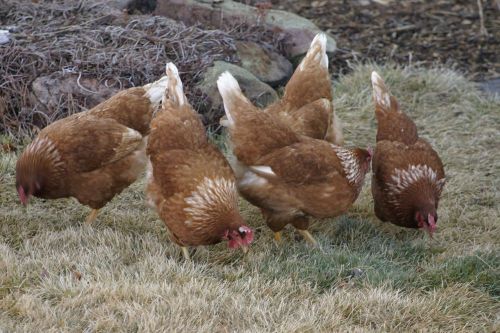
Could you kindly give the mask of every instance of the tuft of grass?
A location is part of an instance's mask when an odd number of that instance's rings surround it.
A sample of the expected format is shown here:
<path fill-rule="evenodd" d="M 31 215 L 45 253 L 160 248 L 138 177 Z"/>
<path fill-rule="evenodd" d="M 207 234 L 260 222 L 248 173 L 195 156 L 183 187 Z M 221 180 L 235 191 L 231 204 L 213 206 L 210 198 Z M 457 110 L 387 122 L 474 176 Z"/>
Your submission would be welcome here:
<path fill-rule="evenodd" d="M 373 69 L 379 71 L 403 108 L 416 122 L 421 134 L 434 145 L 444 161 L 448 180 L 441 203 L 438 230 L 433 241 L 422 233 L 382 223 L 375 218 L 368 181 L 356 204 L 345 216 L 315 222 L 310 229 L 321 245 L 320 249 L 311 249 L 290 229 L 285 232 L 283 245 L 275 244 L 257 209 L 242 200 L 240 205 L 243 216 L 255 230 L 256 239 L 248 256 L 228 250 L 225 244 L 196 249 L 191 262 L 184 262 L 178 248 L 169 241 L 163 223 L 144 205 L 143 178 L 105 206 L 94 227 L 85 227 L 82 222 L 89 210 L 70 199 L 51 201 L 35 199 L 27 209 L 19 206 L 14 187 L 16 154 L 2 153 L 0 164 L 0 331 L 106 331 L 272 331 L 287 332 L 324 331 L 494 331 L 499 329 L 500 289 L 499 170 L 500 102 L 481 95 L 474 85 L 455 72 L 444 69 L 425 70 L 416 68 L 383 67 L 363 65 L 334 83 L 336 110 L 344 122 L 349 145 L 373 145 L 376 127 L 371 99 L 370 74 Z M 221 149 L 225 149 L 225 138 L 223 134 L 211 138 Z"/>

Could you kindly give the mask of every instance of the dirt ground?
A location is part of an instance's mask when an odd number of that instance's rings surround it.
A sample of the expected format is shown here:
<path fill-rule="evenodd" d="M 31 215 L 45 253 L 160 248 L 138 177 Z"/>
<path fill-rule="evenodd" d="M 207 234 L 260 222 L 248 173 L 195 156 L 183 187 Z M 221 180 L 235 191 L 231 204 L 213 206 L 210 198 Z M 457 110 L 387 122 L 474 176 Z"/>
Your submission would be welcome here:
<path fill-rule="evenodd" d="M 349 1 L 339 0 L 270 0 L 274 9 L 280 9 L 294 12 L 311 20 L 322 29 L 329 32 L 336 38 L 340 51 L 332 60 L 333 70 L 337 74 L 349 71 L 349 63 L 357 61 L 372 61 L 380 64 L 390 61 L 400 64 L 418 64 L 428 67 L 442 65 L 465 73 L 469 79 L 480 81 L 500 77 L 500 64 L 498 60 L 500 52 L 500 0 L 482 0 L 482 16 L 477 1 L 469 0 L 424 0 L 384 1 L 360 0 Z M 242 0 L 241 2 L 254 5 L 266 0 Z M 484 29 L 481 28 L 481 21 L 484 21 Z"/>

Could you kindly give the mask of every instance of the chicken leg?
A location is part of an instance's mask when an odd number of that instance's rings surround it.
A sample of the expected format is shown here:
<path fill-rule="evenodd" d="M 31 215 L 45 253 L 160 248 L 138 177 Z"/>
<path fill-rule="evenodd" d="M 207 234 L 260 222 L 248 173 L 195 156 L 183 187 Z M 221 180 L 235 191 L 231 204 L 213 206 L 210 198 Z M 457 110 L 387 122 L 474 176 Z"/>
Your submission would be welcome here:
<path fill-rule="evenodd" d="M 288 222 L 286 217 L 282 217 L 278 212 L 273 211 L 269 209 L 261 208 L 261 211 L 266 222 L 266 223 L 271 229 L 274 233 L 274 238 L 277 243 L 281 243 L 282 241 L 282 231 Z"/>
<path fill-rule="evenodd" d="M 190 259 L 190 255 L 187 247 L 182 246 L 181 248 L 183 256 L 184 256 L 185 260 L 189 261 Z"/>
<path fill-rule="evenodd" d="M 307 230 L 303 230 L 297 229 L 297 230 L 304 238 L 304 239 L 314 247 L 318 247 L 318 243 L 317 242 L 314 238 Z"/>
<path fill-rule="evenodd" d="M 85 220 L 85 224 L 87 225 L 91 225 L 95 221 L 99 211 L 99 209 L 92 209 L 92 210 Z"/>
<path fill-rule="evenodd" d="M 309 227 L 310 222 L 308 217 L 304 216 L 296 216 L 292 222 L 291 223 L 296 229 L 300 235 L 301 234 L 304 238 L 304 239 L 314 247 L 318 247 L 318 243 L 317 242 L 312 235 L 308 232 L 307 228 Z"/>

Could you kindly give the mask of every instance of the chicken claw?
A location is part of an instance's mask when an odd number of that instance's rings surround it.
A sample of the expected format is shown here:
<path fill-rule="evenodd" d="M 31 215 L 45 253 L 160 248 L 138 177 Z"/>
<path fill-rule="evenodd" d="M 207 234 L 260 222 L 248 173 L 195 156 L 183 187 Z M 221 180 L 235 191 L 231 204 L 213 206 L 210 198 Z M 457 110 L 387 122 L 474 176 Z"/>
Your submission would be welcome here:
<path fill-rule="evenodd" d="M 185 260 L 189 261 L 190 259 L 190 255 L 187 247 L 181 247 L 182 253 L 185 259 Z"/>
<path fill-rule="evenodd" d="M 304 239 L 314 247 L 318 247 L 318 243 L 317 242 L 313 237 L 307 230 L 303 230 L 297 229 L 297 230 L 304 238 Z"/>
<path fill-rule="evenodd" d="M 94 221 L 95 221 L 99 211 L 99 209 L 92 209 L 92 210 L 85 220 L 85 224 L 88 225 L 92 225 Z"/>
<path fill-rule="evenodd" d="M 281 243 L 282 240 L 281 235 L 281 231 L 276 232 L 274 233 L 274 237 L 276 242 Z"/>

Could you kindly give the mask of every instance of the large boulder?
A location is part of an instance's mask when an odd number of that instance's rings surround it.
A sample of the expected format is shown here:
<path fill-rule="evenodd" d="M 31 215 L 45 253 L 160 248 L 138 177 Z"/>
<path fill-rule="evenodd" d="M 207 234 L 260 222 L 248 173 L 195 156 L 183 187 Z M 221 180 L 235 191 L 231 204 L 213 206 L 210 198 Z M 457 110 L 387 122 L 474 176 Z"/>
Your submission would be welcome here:
<path fill-rule="evenodd" d="M 479 88 L 484 92 L 490 95 L 499 99 L 500 99 L 500 78 L 495 78 L 497 79 L 486 80 L 488 81 L 479 82 Z"/>
<path fill-rule="evenodd" d="M 293 64 L 280 54 L 268 50 L 256 43 L 247 41 L 238 41 L 235 43 L 238 56 L 241 62 L 241 67 L 247 70 L 256 76 L 257 78 L 275 88 L 286 83 L 293 73 Z"/>
<path fill-rule="evenodd" d="M 258 78 L 248 71 L 238 66 L 222 61 L 216 61 L 204 74 L 203 79 L 197 86 L 196 88 L 206 95 L 213 110 L 214 109 L 222 109 L 223 105 L 222 99 L 218 91 L 217 84 L 217 80 L 223 72 L 228 71 L 236 78 L 244 94 L 256 105 L 260 107 L 264 107 L 277 100 L 278 97 L 276 93 L 270 86 L 265 83 L 261 82 Z"/>
<path fill-rule="evenodd" d="M 258 8 L 229 0 L 219 1 L 209 3 L 203 0 L 158 0 L 154 14 L 169 17 L 183 22 L 188 25 L 199 23 L 217 28 L 224 26 L 239 24 L 257 25 L 264 24 L 268 29 L 282 33 L 284 38 L 285 55 L 290 59 L 295 59 L 304 55 L 307 51 L 314 36 L 321 31 L 317 26 L 310 21 L 295 14 L 284 11 L 262 8 Z M 327 52 L 333 52 L 337 49 L 335 41 L 331 36 L 327 35 Z"/>
<path fill-rule="evenodd" d="M 7 30 L 0 30 L 0 46 L 1 44 L 5 44 L 7 43 L 11 40 L 11 36 L 9 31 Z"/>

